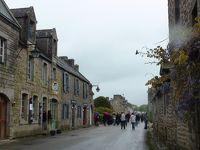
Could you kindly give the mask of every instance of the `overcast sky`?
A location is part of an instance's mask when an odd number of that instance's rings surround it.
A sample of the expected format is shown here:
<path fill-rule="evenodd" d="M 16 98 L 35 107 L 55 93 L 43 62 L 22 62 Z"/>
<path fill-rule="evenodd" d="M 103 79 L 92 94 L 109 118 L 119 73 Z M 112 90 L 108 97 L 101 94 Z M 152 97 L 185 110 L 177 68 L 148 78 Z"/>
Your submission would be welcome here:
<path fill-rule="evenodd" d="M 167 41 L 159 44 L 155 44 L 167 38 L 168 38 L 168 15 L 167 0 L 5 0 L 9 8 L 19 8 L 33 6 L 36 14 L 37 24 L 37 29 L 45 29 L 56 28 L 59 41 L 58 46 L 58 55 L 75 59 L 75 63 L 79 64 L 80 72 L 94 84 L 99 84 L 100 88 L 100 92 L 98 94 L 93 88 L 94 94 L 95 92 L 94 98 L 100 96 L 104 96 L 112 98 L 114 94 L 122 94 L 131 103 L 136 105 L 147 104 L 147 86 L 145 86 L 146 81 L 154 75 L 159 74 L 159 68 L 155 65 L 148 65 L 144 63 L 151 61 L 146 58 L 135 55 L 135 49 L 146 51 L 144 47 L 153 48 L 159 45 L 167 46 Z"/>

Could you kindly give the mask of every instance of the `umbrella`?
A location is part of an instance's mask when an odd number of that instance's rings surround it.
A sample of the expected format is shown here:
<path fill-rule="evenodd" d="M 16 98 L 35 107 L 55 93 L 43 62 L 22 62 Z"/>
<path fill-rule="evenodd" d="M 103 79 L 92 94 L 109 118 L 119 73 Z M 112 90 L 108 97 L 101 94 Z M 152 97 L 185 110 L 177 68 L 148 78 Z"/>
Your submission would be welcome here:
<path fill-rule="evenodd" d="M 104 115 L 111 115 L 107 112 L 103 112 Z"/>

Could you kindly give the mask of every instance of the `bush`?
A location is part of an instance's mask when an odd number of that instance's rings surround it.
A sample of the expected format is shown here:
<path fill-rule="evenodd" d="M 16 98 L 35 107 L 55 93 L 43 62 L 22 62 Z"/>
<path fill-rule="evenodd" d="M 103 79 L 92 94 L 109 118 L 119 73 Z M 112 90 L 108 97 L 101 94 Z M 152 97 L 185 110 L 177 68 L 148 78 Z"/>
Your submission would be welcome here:
<path fill-rule="evenodd" d="M 107 112 L 112 113 L 113 111 L 114 110 L 106 107 L 98 107 L 93 110 L 96 112 L 100 112 L 98 113 L 103 114 L 103 112 Z"/>

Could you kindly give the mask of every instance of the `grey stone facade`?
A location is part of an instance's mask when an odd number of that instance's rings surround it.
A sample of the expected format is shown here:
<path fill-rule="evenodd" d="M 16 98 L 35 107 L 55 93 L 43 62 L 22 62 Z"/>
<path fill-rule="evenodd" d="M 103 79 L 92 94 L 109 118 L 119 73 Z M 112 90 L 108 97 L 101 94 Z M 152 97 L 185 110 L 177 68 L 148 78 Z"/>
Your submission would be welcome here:
<path fill-rule="evenodd" d="M 57 57 L 57 46 L 58 40 L 55 28 L 51 29 L 37 30 L 36 26 L 37 22 L 33 7 L 13 9 L 8 8 L 3 0 L 0 0 L 0 37 L 5 44 L 5 53 L 0 53 L 0 58 L 4 61 L 0 63 L 0 107 L 3 111 L 0 117 L 4 122 L 0 122 L 0 139 L 20 137 L 46 133 L 52 130 L 56 131 L 57 129 L 65 130 L 77 128 L 84 126 L 89 126 L 93 124 L 93 100 L 92 85 L 89 80 L 84 77 L 79 71 L 79 66 L 75 64 L 73 59 L 69 59 L 66 57 Z M 37 52 L 38 56 L 37 56 L 32 52 Z"/>
<path fill-rule="evenodd" d="M 185 150 L 195 150 L 200 148 L 200 131 L 199 127 L 200 119 L 199 113 L 200 105 L 197 103 L 191 106 L 184 114 L 179 111 L 181 104 L 183 100 L 176 98 L 175 94 L 176 90 L 172 81 L 173 79 L 173 66 L 166 67 L 164 63 L 161 67 L 160 72 L 161 75 L 169 75 L 171 78 L 171 80 L 149 90 L 149 101 L 152 105 L 153 126 L 154 130 L 155 140 L 159 145 L 170 148 L 168 149 Z M 195 22 L 195 18 L 200 15 L 200 0 L 168 0 L 169 27 L 169 52 L 175 48 L 179 48 L 183 47 L 187 44 L 188 52 L 189 54 L 194 48 L 199 50 L 198 41 L 191 43 L 190 42 L 192 36 L 191 33 L 188 33 L 194 24 Z M 178 31 L 183 33 L 187 33 L 187 39 L 181 39 L 181 36 L 177 35 Z M 188 119 L 185 115 L 186 113 L 190 116 Z M 182 94 L 181 97 L 185 97 Z"/>
<path fill-rule="evenodd" d="M 124 112 L 128 112 L 128 108 L 127 101 L 124 96 L 120 95 L 114 95 L 112 99 L 111 98 L 110 103 L 113 108 L 114 112 L 119 113 Z"/>

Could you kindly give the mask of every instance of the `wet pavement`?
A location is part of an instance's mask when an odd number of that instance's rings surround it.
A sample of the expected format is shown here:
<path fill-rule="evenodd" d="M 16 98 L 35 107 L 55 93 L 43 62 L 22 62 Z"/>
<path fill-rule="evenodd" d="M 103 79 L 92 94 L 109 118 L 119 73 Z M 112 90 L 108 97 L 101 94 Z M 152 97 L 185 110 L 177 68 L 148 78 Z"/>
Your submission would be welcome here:
<path fill-rule="evenodd" d="M 145 124 L 141 123 L 137 126 L 135 130 L 131 130 L 131 125 L 129 122 L 126 129 L 121 129 L 120 126 L 115 126 L 111 125 L 109 126 L 104 126 L 85 128 L 77 130 L 69 131 L 55 136 L 26 138 L 14 140 L 11 142 L 0 143 L 0 150 L 103 150 L 140 150 L 147 150 L 147 147 L 145 143 L 145 136 L 146 130 L 144 130 L 144 125 Z"/>

